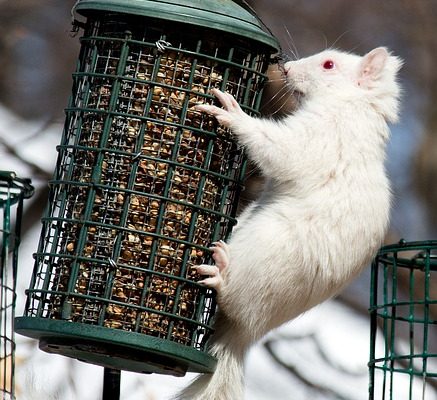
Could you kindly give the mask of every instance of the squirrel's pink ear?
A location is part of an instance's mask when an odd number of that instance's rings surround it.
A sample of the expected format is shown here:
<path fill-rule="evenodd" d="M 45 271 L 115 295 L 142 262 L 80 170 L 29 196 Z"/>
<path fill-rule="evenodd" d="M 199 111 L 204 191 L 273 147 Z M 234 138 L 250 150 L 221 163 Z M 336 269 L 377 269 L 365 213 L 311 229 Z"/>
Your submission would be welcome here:
<path fill-rule="evenodd" d="M 358 85 L 364 88 L 370 88 L 373 86 L 373 82 L 377 81 L 381 74 L 386 64 L 386 62 L 389 56 L 387 49 L 383 47 L 379 47 L 374 49 L 364 56 L 360 64 L 358 74 Z"/>

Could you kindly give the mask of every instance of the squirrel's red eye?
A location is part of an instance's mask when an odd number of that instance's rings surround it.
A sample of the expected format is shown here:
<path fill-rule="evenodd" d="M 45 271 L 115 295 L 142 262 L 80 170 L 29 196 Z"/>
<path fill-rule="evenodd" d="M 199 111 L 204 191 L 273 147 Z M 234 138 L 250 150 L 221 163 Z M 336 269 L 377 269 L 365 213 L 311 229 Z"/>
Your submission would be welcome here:
<path fill-rule="evenodd" d="M 323 68 L 329 70 L 329 69 L 333 69 L 335 67 L 335 63 L 331 60 L 328 60 L 323 63 Z"/>

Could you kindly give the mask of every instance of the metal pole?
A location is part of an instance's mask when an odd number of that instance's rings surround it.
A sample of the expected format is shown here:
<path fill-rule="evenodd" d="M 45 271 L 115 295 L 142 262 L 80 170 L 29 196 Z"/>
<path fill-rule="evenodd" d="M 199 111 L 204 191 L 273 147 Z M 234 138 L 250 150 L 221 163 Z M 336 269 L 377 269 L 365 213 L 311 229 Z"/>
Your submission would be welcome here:
<path fill-rule="evenodd" d="M 103 392 L 102 400 L 119 400 L 120 398 L 121 371 L 116 369 L 104 368 Z"/>

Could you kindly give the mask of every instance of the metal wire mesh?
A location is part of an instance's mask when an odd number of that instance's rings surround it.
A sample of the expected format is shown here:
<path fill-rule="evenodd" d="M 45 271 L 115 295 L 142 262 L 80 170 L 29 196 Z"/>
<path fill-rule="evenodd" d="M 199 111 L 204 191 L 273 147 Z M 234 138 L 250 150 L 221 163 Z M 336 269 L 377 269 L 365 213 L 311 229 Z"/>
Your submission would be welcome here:
<path fill-rule="evenodd" d="M 1 247 L 0 254 L 0 392 L 3 400 L 15 399 L 14 381 L 15 361 L 15 340 L 14 336 L 13 325 L 15 310 L 18 251 L 20 238 L 21 220 L 23 203 L 23 199 L 31 196 L 32 192 L 30 181 L 17 179 L 13 172 L 0 171 L 0 243 Z"/>
<path fill-rule="evenodd" d="M 370 399 L 410 400 L 437 399 L 437 241 L 411 243 L 401 242 L 397 245 L 388 246 L 381 249 L 372 267 L 371 308 L 371 350 L 369 366 L 370 370 Z"/>
<path fill-rule="evenodd" d="M 254 115 L 258 112 L 269 54 L 265 49 L 237 37 L 182 25 L 118 14 L 107 13 L 88 20 L 74 81 L 73 94 L 66 112 L 67 117 L 54 178 L 50 184 L 51 190 L 26 308 L 26 316 L 83 323 L 149 335 L 203 350 L 211 330 L 211 320 L 215 306 L 213 294 L 197 283 L 198 277 L 191 266 L 211 261 L 208 245 L 219 239 L 226 239 L 235 223 L 235 213 L 245 167 L 245 158 L 228 131 L 220 128 L 213 118 L 196 111 L 195 104 L 215 102 L 208 90 L 216 86 L 233 94 L 247 112 Z"/>

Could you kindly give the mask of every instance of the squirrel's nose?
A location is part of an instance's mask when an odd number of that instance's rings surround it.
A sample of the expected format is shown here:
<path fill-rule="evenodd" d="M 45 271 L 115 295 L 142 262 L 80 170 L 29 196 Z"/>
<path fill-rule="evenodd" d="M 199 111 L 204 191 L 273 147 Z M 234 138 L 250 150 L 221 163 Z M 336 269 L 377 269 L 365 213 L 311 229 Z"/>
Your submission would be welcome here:
<path fill-rule="evenodd" d="M 285 63 L 283 67 L 284 68 L 284 72 L 287 73 L 288 73 L 291 68 L 292 63 L 293 62 L 289 61 Z"/>

